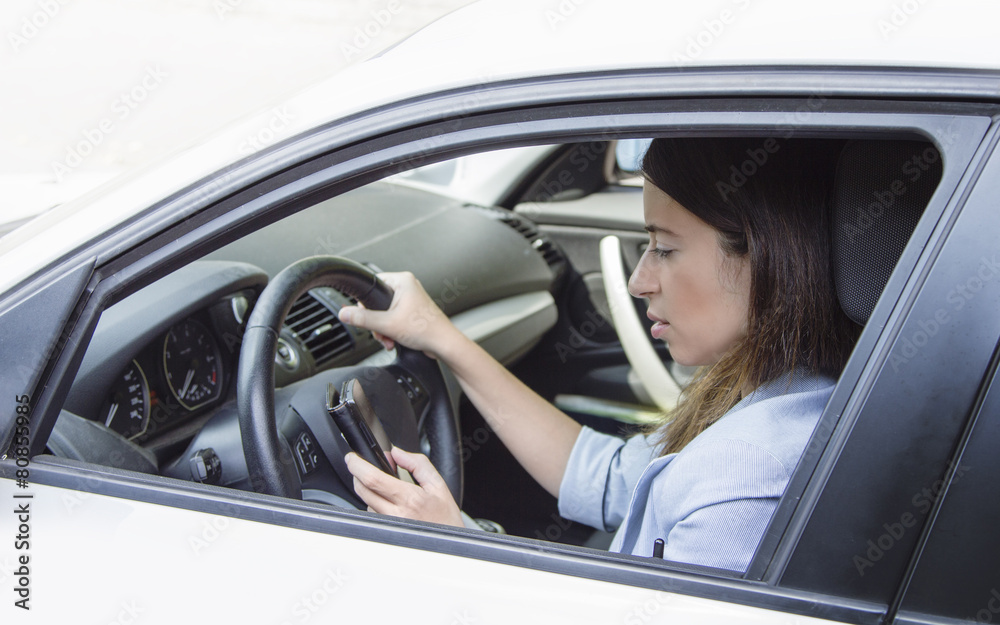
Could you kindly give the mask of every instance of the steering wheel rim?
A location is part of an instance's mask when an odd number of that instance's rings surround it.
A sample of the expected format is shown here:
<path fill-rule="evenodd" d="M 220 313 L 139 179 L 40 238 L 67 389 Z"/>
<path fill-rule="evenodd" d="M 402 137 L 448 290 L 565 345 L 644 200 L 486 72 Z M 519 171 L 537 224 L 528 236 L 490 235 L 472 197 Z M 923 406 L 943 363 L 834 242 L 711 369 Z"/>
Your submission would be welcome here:
<path fill-rule="evenodd" d="M 628 360 L 644 389 L 659 409 L 665 412 L 671 412 L 676 406 L 682 391 L 681 386 L 653 348 L 635 310 L 627 286 L 619 237 L 609 235 L 602 239 L 599 246 L 602 273 L 613 325 Z"/>
<path fill-rule="evenodd" d="M 314 256 L 299 260 L 278 273 L 260 295 L 248 320 L 241 347 L 237 377 L 237 407 L 243 447 L 251 482 L 257 492 L 291 498 L 301 498 L 301 486 L 288 444 L 278 433 L 275 406 L 274 371 L 277 340 L 286 316 L 294 303 L 305 292 L 318 287 L 331 287 L 354 298 L 371 310 L 386 310 L 392 301 L 393 291 L 368 268 L 348 259 L 332 256 Z M 397 345 L 395 361 L 389 366 L 398 366 L 416 375 L 423 383 L 430 401 L 424 423 L 425 432 L 430 443 L 430 458 L 460 506 L 463 487 L 463 469 L 461 460 L 459 430 L 439 364 L 425 354 Z"/>

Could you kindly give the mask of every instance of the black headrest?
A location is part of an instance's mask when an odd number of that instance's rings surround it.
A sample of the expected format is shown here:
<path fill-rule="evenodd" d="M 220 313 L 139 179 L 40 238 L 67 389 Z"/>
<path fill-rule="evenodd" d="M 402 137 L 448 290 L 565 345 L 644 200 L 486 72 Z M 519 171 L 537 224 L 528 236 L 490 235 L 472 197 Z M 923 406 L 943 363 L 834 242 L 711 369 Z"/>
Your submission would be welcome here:
<path fill-rule="evenodd" d="M 852 140 L 846 144 L 837 164 L 833 209 L 833 240 L 832 255 L 835 283 L 842 308 L 851 319 L 860 324 L 866 323 L 923 211 L 941 178 L 942 166 L 940 154 L 932 144 L 922 141 L 870 140 Z"/>

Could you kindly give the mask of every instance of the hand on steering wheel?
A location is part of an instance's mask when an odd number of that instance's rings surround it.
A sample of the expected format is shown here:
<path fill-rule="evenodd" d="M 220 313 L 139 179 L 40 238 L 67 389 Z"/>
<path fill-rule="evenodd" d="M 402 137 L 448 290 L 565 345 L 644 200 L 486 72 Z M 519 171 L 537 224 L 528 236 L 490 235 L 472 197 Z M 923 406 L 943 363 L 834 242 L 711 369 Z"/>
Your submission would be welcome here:
<path fill-rule="evenodd" d="M 387 349 L 391 349 L 396 342 L 414 350 L 421 351 L 433 358 L 437 358 L 436 350 L 454 338 L 452 334 L 459 332 L 429 296 L 411 272 L 377 273 L 378 278 L 395 291 L 391 303 L 384 311 L 372 310 L 362 306 L 346 306 L 340 310 L 339 319 L 344 323 L 371 330 Z"/>

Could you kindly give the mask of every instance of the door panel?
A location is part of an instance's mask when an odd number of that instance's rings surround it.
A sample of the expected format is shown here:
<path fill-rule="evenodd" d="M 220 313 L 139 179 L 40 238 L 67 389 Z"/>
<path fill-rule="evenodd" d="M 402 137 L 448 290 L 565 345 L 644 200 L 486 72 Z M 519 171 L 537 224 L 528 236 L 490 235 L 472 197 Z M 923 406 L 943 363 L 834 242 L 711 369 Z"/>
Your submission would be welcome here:
<path fill-rule="evenodd" d="M 994 358 L 994 374 L 960 449 L 951 463 L 948 476 L 914 495 L 913 504 L 932 513 L 932 525 L 912 579 L 906 591 L 896 623 L 944 622 L 950 619 L 987 623 L 1000 621 L 1000 572 L 997 565 L 1000 560 L 1000 499 L 996 495 L 1000 478 L 1000 405 L 1000 378 Z M 892 526 L 897 532 L 910 531 L 911 520 L 908 516 Z"/>
<path fill-rule="evenodd" d="M 22 577 L 30 579 L 29 611 L 21 611 L 10 598 L 2 604 L 0 616 L 4 622 L 45 623 L 78 622 L 82 606 L 95 622 L 175 623 L 188 621 L 193 613 L 208 622 L 301 623 L 319 616 L 318 622 L 498 623 L 515 622 L 749 624 L 838 623 L 714 600 L 537 570 L 528 566 L 517 566 L 277 525 L 244 518 L 245 506 L 222 504 L 214 514 L 33 483 L 29 490 L 32 519 L 29 573 L 18 573 L 16 558 L 28 551 L 15 551 L 13 541 L 4 541 L 0 551 L 0 583 L 9 588 Z M 15 486 L 10 479 L 0 478 L 0 497 L 9 498 Z"/>

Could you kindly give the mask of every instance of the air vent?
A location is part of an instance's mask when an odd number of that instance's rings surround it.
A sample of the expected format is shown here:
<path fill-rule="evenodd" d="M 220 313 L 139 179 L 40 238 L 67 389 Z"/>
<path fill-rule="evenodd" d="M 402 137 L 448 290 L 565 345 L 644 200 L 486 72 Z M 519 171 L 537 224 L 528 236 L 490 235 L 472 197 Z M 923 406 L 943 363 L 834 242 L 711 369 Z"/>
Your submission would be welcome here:
<path fill-rule="evenodd" d="M 566 270 L 566 259 L 559 246 L 545 235 L 540 233 L 536 225 L 530 220 L 511 211 L 496 207 L 486 207 L 475 205 L 468 206 L 504 223 L 522 235 L 548 264 L 558 282 Z"/>
<path fill-rule="evenodd" d="M 540 253 L 545 261 L 553 268 L 558 265 L 564 262 L 564 258 L 560 249 L 551 241 L 547 238 L 543 237 L 538 237 L 532 243 L 533 247 Z"/>
<path fill-rule="evenodd" d="M 314 297 L 311 293 L 307 292 L 294 303 L 285 320 L 285 325 L 296 335 L 312 356 L 317 366 L 321 368 L 333 361 L 338 356 L 350 351 L 353 347 L 353 339 L 337 318 L 334 312 Z"/>

